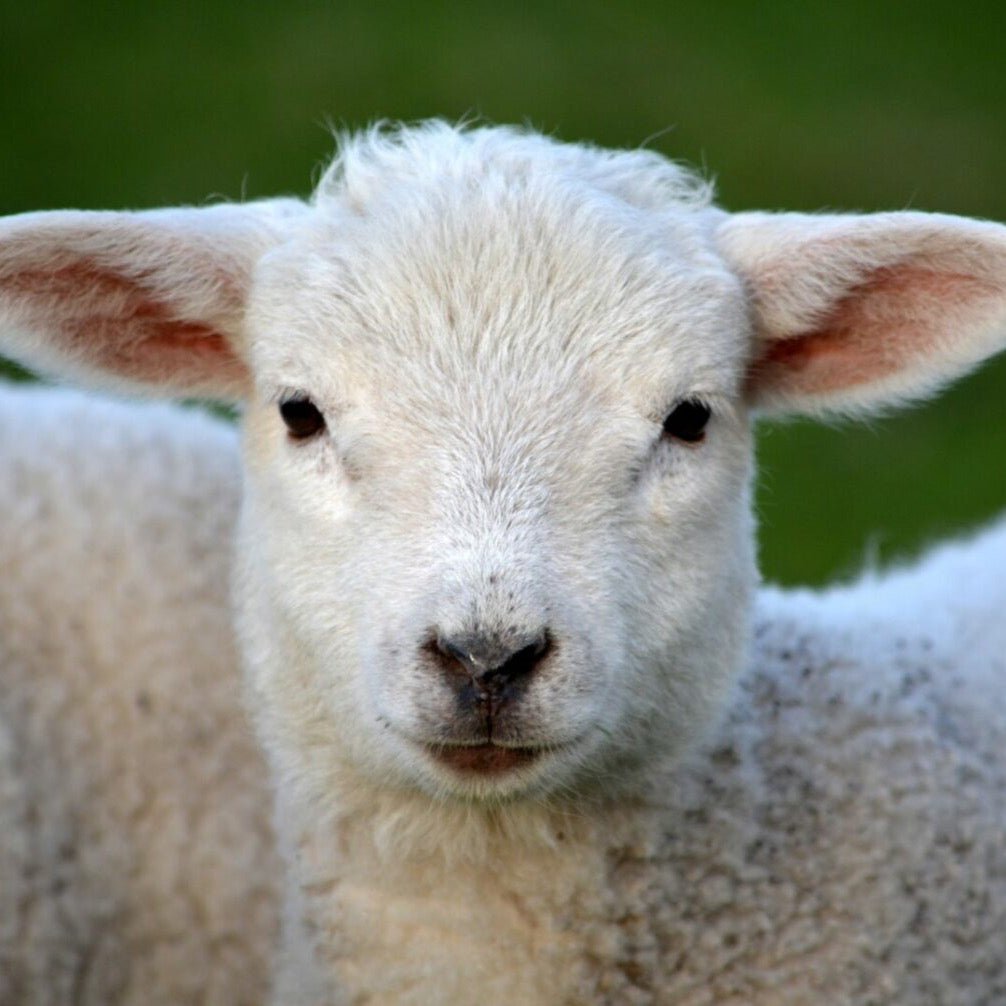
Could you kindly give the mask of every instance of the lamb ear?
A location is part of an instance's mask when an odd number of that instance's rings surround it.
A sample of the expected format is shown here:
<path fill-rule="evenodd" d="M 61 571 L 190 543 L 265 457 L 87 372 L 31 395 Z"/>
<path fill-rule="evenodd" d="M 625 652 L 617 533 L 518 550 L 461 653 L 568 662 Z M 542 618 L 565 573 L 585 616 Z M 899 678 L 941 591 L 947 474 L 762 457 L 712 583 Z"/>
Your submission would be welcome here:
<path fill-rule="evenodd" d="M 904 212 L 859 216 L 745 213 L 728 216 L 718 231 L 719 246 L 728 261 L 747 284 L 752 301 L 757 343 L 747 381 L 752 404 L 767 411 L 862 411 L 924 395 L 1006 346 L 1006 226 L 943 215 Z"/>
<path fill-rule="evenodd" d="M 138 212 L 90 212 L 68 211 L 31 213 L 0 220 L 0 350 L 30 367 L 67 377 L 167 392 L 230 398 L 245 394 L 251 380 L 242 358 L 243 318 L 253 268 L 262 254 L 286 235 L 304 206 L 294 199 Z"/>

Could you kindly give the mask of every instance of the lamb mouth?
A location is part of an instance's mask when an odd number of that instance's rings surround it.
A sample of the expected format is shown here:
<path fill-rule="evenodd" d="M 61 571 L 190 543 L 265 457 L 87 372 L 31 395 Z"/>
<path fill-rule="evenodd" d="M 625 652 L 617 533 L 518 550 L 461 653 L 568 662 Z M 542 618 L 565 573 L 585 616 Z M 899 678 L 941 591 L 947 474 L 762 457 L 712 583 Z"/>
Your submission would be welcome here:
<path fill-rule="evenodd" d="M 533 764 L 544 752 L 544 748 L 516 747 L 507 747 L 490 742 L 471 745 L 425 745 L 428 751 L 437 762 L 463 774 L 478 775 L 501 775 Z"/>

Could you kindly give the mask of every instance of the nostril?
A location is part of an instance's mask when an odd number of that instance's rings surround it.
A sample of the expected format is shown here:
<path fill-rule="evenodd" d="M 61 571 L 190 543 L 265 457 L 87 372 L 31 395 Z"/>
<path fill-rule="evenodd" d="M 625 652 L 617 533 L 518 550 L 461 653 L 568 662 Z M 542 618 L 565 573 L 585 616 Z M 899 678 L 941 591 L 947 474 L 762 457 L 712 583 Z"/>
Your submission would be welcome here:
<path fill-rule="evenodd" d="M 437 648 L 449 661 L 453 661 L 468 673 L 474 674 L 480 669 L 481 662 L 476 654 L 477 645 L 470 639 L 459 642 L 437 636 Z"/>
<path fill-rule="evenodd" d="M 552 649 L 551 635 L 544 629 L 530 636 L 526 634 L 518 638 L 476 634 L 448 638 L 438 633 L 425 647 L 436 657 L 441 667 L 450 674 L 462 674 L 484 688 L 498 689 L 509 683 L 531 675 Z"/>
<path fill-rule="evenodd" d="M 538 638 L 513 654 L 501 665 L 489 672 L 493 675 L 509 681 L 529 675 L 548 652 L 550 645 L 550 638 L 546 632 L 542 632 Z"/>

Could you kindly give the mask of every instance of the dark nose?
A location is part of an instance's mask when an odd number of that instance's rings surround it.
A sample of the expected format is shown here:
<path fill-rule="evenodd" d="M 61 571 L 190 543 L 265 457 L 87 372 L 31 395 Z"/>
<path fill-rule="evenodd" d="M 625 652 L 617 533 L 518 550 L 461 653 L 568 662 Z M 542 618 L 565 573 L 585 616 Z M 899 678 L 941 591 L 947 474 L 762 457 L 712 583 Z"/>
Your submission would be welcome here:
<path fill-rule="evenodd" d="M 551 638 L 546 629 L 534 633 L 505 637 L 475 634 L 446 637 L 438 633 L 435 644 L 442 665 L 449 674 L 468 677 L 482 693 L 498 695 L 509 685 L 530 677 L 551 649 Z"/>

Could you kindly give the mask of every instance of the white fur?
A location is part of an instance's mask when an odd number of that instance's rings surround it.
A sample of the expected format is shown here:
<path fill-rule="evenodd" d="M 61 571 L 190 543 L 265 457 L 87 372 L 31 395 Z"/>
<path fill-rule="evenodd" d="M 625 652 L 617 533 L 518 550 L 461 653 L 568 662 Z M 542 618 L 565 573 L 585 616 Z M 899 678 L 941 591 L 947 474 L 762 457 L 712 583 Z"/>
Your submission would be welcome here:
<path fill-rule="evenodd" d="M 276 880 L 257 758 L 240 728 L 222 584 L 232 578 L 247 707 L 272 773 L 285 905 L 272 1002 L 527 1003 L 989 1002 L 1006 987 L 1002 759 L 1002 529 L 954 554 L 986 593 L 955 592 L 944 573 L 922 571 L 820 598 L 766 593 L 756 605 L 750 494 L 752 409 L 866 410 L 927 392 L 1006 343 L 1006 228 L 922 214 L 839 217 L 728 215 L 710 204 L 708 188 L 653 153 L 600 151 L 504 129 L 460 130 L 435 122 L 406 131 L 349 136 L 310 204 L 282 202 L 139 214 L 37 214 L 0 223 L 0 322 L 14 333 L 5 344 L 28 363 L 145 387 L 244 395 L 244 483 L 233 573 L 225 543 L 238 503 L 228 434 L 191 416 L 20 391 L 3 401 L 10 511 L 25 514 L 7 541 L 0 609 L 0 751 L 14 768 L 0 775 L 1 867 L 13 878 L 0 918 L 28 912 L 0 945 L 11 967 L 0 1001 L 198 1002 L 256 1001 L 274 922 Z M 483 727 L 432 650 L 437 638 L 525 639 L 545 628 L 553 645 L 516 701 L 492 721 L 498 744 L 538 750 L 520 769 L 463 773 L 436 757 L 437 746 L 476 743 Z M 298 443 L 288 437 L 276 405 L 305 394 L 324 412 L 326 431 Z M 713 411 L 704 440 L 693 445 L 661 434 L 664 417 L 690 399 Z M 77 870 L 59 866 L 62 834 L 94 860 Z M 174 713 L 162 722 L 145 691 L 156 683 Z M 55 901 L 39 876 L 69 871 Z M 89 569 L 69 595 L 59 569 Z M 976 886 L 984 899 L 978 921 L 965 917 Z M 204 905 L 209 877 L 227 894 Z M 940 828 L 968 831 L 955 845 Z"/>

